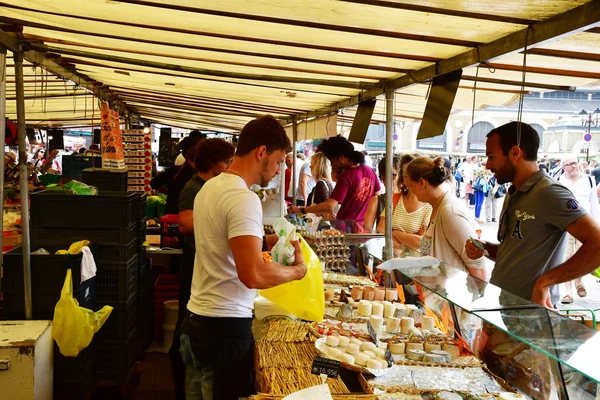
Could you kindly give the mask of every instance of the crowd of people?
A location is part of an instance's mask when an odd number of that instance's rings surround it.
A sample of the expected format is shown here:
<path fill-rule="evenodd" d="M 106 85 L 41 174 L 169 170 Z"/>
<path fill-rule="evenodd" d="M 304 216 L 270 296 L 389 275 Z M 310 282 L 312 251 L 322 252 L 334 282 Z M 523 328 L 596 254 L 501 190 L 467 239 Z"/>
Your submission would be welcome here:
<path fill-rule="evenodd" d="M 356 150 L 351 142 L 340 136 L 325 139 L 309 158 L 293 160 L 290 142 L 279 122 L 271 116 L 263 116 L 248 123 L 241 132 L 237 146 L 221 139 L 211 139 L 195 134 L 181 143 L 182 159 L 162 178 L 169 181 L 170 212 L 178 213 L 180 230 L 184 238 L 184 252 L 181 278 L 180 314 L 170 355 L 178 398 L 240 398 L 252 393 L 251 372 L 253 365 L 252 312 L 256 291 L 303 278 L 307 270 L 298 242 L 294 242 L 295 265 L 284 267 L 262 257 L 262 252 L 270 250 L 278 240 L 276 235 L 264 235 L 261 200 L 249 188 L 254 185 L 265 186 L 280 173 L 281 165 L 285 163 L 285 194 L 290 203 L 287 213 L 316 214 L 324 218 L 356 221 L 368 229 L 385 232 L 385 201 L 381 190 L 387 173 L 393 176 L 392 230 L 395 256 L 431 255 L 481 281 L 488 281 L 518 296 L 549 307 L 559 304 L 558 284 L 566 283 L 567 290 L 562 302 L 573 300 L 573 284 L 579 296 L 586 296 L 580 278 L 600 265 L 600 227 L 596 221 L 598 216 L 598 187 L 591 168 L 588 175 L 575 158 L 565 158 L 560 165 L 562 172 L 556 179 L 539 166 L 537 158 L 539 139 L 535 130 L 526 124 L 511 123 L 492 130 L 486 137 L 486 163 L 471 155 L 453 168 L 448 160 L 415 154 L 394 156 L 392 171 L 386 171 L 384 159 L 379 162 L 377 175 L 372 167 L 367 165 L 365 154 Z M 476 241 L 480 221 L 499 222 L 497 242 Z M 492 270 L 484 257 L 496 262 Z M 230 376 L 236 376 L 236 386 L 230 383 Z"/>

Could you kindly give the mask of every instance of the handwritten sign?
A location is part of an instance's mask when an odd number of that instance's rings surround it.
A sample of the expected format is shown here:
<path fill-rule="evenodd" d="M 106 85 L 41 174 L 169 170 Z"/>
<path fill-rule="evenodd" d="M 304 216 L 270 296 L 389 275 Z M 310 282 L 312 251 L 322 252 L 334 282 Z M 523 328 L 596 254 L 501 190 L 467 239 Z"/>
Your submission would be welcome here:
<path fill-rule="evenodd" d="M 319 375 L 324 374 L 331 378 L 336 378 L 339 376 L 340 362 L 335 360 L 319 357 L 315 357 L 312 365 L 311 372 L 314 375 Z"/>

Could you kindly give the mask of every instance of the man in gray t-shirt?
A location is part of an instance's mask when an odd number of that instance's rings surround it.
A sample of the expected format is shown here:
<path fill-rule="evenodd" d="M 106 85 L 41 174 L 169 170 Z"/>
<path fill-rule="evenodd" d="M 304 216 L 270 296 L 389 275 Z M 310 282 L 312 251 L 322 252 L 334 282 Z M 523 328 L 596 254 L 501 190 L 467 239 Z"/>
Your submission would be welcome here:
<path fill-rule="evenodd" d="M 583 210 L 570 191 L 544 174 L 537 165 L 537 153 L 539 145 L 539 136 L 531 126 L 523 123 L 511 122 L 493 130 L 487 135 L 486 152 L 488 159 L 485 167 L 494 172 L 499 184 L 513 183 L 503 205 L 498 234 L 499 244 L 483 243 L 490 259 L 496 262 L 490 282 L 509 292 L 547 307 L 552 307 L 558 300 L 557 288 L 550 294 L 550 289 L 556 285 L 582 276 L 594 270 L 600 263 L 600 226 Z M 568 260 L 561 264 L 564 255 L 566 231 L 582 242 L 583 246 Z M 473 259 L 481 257 L 484 252 L 468 240 L 466 246 L 467 255 Z"/>

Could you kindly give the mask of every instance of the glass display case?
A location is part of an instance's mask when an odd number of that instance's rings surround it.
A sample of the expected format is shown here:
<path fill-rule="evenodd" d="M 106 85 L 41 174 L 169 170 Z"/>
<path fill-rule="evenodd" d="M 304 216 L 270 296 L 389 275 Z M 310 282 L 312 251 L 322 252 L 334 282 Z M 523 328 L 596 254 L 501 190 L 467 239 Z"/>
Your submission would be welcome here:
<path fill-rule="evenodd" d="M 600 333 L 576 321 L 514 295 L 498 287 L 478 279 L 456 268 L 442 264 L 438 267 L 429 267 L 394 270 L 393 278 L 404 286 L 405 292 L 415 294 L 423 304 L 442 319 L 446 319 L 456 335 L 460 337 L 478 358 L 485 362 L 490 370 L 505 380 L 523 394 L 534 399 L 593 399 L 600 398 L 598 387 L 600 380 Z M 373 258 L 376 265 L 381 259 Z"/>

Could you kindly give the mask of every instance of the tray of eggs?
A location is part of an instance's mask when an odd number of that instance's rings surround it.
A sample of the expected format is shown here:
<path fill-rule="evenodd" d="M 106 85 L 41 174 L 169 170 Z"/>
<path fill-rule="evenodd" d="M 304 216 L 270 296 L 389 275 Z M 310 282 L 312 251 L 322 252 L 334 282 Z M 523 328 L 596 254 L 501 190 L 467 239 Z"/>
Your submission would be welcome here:
<path fill-rule="evenodd" d="M 351 370 L 376 376 L 381 376 L 391 370 L 391 365 L 386 357 L 386 343 L 380 343 L 379 346 L 372 342 L 361 340 L 355 337 L 351 338 L 346 336 L 336 335 L 332 335 L 318 339 L 315 343 L 316 351 L 323 357 L 340 361 L 342 367 Z"/>

